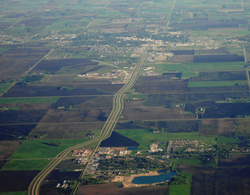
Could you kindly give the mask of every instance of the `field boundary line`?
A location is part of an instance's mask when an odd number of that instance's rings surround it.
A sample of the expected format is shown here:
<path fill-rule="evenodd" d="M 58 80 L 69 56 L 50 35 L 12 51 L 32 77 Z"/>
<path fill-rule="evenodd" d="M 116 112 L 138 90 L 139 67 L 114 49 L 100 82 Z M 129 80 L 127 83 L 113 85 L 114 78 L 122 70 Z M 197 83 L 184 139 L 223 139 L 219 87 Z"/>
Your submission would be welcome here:
<path fill-rule="evenodd" d="M 5 29 L 3 30 L 7 30 L 11 28 L 17 24 L 27 18 L 21 18 L 21 19 L 17 21 L 17 22 Z M 46 4 L 40 7 L 29 14 L 26 16 L 30 16 L 42 8 L 48 4 L 46 2 Z"/>
<path fill-rule="evenodd" d="M 26 71 L 19 77 L 21 77 L 25 76 L 27 74 L 34 68 L 45 58 L 55 49 L 51 49 L 53 50 L 49 50 L 51 51 L 48 53 L 42 58 L 34 65 Z M 1 98 L 3 94 L 4 95 L 9 89 L 15 85 L 18 81 L 14 81 L 16 82 L 12 83 L 12 85 L 1 94 L 0 96 Z M 13 98 L 15 98 L 14 96 Z"/>

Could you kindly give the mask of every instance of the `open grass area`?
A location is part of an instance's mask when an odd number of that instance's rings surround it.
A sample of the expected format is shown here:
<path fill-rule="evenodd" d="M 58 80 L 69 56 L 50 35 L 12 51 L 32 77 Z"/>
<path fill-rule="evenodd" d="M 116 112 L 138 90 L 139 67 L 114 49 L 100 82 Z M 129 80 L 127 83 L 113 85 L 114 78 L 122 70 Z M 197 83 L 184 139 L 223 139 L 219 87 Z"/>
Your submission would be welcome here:
<path fill-rule="evenodd" d="M 65 31 L 69 32 L 67 31 L 71 32 L 81 29 L 84 24 L 85 23 L 81 23 L 81 26 L 80 23 L 76 20 L 68 20 L 66 21 L 57 21 L 50 25 L 46 30 L 49 31 L 58 30 Z M 79 23 L 79 25 L 75 26 L 68 26 L 69 23 L 77 23 L 75 24 Z"/>
<path fill-rule="evenodd" d="M 44 159 L 40 159 L 38 160 L 11 160 L 5 164 L 1 171 L 12 171 L 29 170 L 41 170 L 52 160 Z"/>
<path fill-rule="evenodd" d="M 216 38 L 217 39 L 219 37 L 238 36 L 241 35 L 245 35 L 249 33 L 249 31 L 248 30 L 243 28 L 244 29 L 236 28 L 215 28 L 217 29 L 201 30 L 190 31 L 190 35 L 193 37 L 203 37 L 203 36 Z"/>
<path fill-rule="evenodd" d="M 191 184 L 190 182 L 190 184 L 176 185 L 171 185 L 170 188 L 169 195 L 188 195 L 190 194 Z"/>
<path fill-rule="evenodd" d="M 6 83 L 4 84 L 0 84 L 0 92 L 3 92 L 7 90 L 12 84 L 10 83 Z"/>
<path fill-rule="evenodd" d="M 183 73 L 181 77 L 181 79 L 189 79 L 191 77 L 199 77 L 199 72 L 194 72 L 196 73 Z"/>
<path fill-rule="evenodd" d="M 222 71 L 226 71 L 224 70 L 231 71 L 244 71 L 245 69 L 244 65 L 246 64 L 243 62 L 222 62 L 220 63 L 199 63 L 181 64 L 171 64 L 153 65 L 151 65 L 156 67 L 156 71 L 159 72 L 163 72 L 176 71 L 184 73 L 189 73 L 196 74 L 200 72 Z"/>
<path fill-rule="evenodd" d="M 52 103 L 56 102 L 59 98 L 60 97 L 41 97 L 35 98 L 37 97 L 30 97 L 32 98 L 27 97 L 23 98 L 22 97 L 20 98 L 0 98 L 0 104 L 12 104 L 29 103 Z"/>
<path fill-rule="evenodd" d="M 54 157 L 63 150 L 71 146 L 75 145 L 79 143 L 82 143 L 90 139 L 76 139 L 74 140 L 28 140 L 24 141 L 21 145 L 12 156 L 13 159 L 17 158 L 21 159 L 30 158 L 52 158 Z M 53 145 L 53 143 L 61 143 L 57 146 Z"/>
<path fill-rule="evenodd" d="M 147 100 L 148 96 L 148 94 L 128 94 L 130 95 L 126 95 L 125 98 L 126 99 L 130 99 L 135 98 Z"/>
<path fill-rule="evenodd" d="M 247 81 L 241 80 L 237 80 L 239 81 L 204 81 L 190 82 L 188 83 L 188 87 L 211 87 L 224 86 L 228 86 L 243 85 L 247 85 Z"/>
<path fill-rule="evenodd" d="M 172 63 L 170 62 L 166 64 L 155 64 L 157 63 L 151 64 L 150 62 L 149 66 L 155 67 L 154 71 L 161 73 L 167 73 L 171 71 L 177 71 L 182 73 L 182 79 L 186 79 L 192 77 L 197 77 L 199 76 L 199 72 L 207 72 L 226 71 L 224 70 L 231 71 L 244 71 L 245 69 L 244 65 L 246 64 L 243 62 L 228 62 L 208 63 L 187 63 L 189 64 Z M 241 50 L 243 49 L 241 48 L 240 48 Z"/>
<path fill-rule="evenodd" d="M 225 143 L 239 143 L 239 140 L 234 138 L 222 136 L 218 136 L 217 139 L 217 144 L 220 145 L 224 144 Z"/>

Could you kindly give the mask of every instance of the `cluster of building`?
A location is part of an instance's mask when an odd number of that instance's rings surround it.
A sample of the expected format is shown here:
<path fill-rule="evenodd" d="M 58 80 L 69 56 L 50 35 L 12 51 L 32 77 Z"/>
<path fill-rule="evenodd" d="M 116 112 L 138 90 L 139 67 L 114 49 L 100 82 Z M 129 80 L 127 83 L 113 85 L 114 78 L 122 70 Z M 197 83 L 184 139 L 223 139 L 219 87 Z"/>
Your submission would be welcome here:
<path fill-rule="evenodd" d="M 87 173 L 90 174 L 95 174 L 96 171 L 100 163 L 98 162 L 102 159 L 100 157 L 97 157 L 90 159 L 90 165 L 87 170 Z"/>
<path fill-rule="evenodd" d="M 40 39 L 43 40 L 55 40 L 53 41 L 68 40 L 74 39 L 78 36 L 75 34 L 60 34 L 59 35 L 60 31 L 51 31 L 50 34 L 42 34 L 43 36 L 44 37 Z"/>
<path fill-rule="evenodd" d="M 129 79 L 131 75 L 133 67 L 123 67 L 126 69 L 130 69 L 128 70 L 113 70 L 109 72 L 105 73 L 104 73 L 100 75 L 97 73 L 87 72 L 89 73 L 83 74 L 79 74 L 78 77 L 85 78 L 102 79 L 115 79 L 112 82 L 112 84 L 126 84 Z"/>
<path fill-rule="evenodd" d="M 89 51 L 97 51 L 99 53 L 113 54 L 116 53 L 130 53 L 130 52 L 139 54 L 139 56 L 138 55 L 136 56 L 132 56 L 135 57 L 139 57 L 140 55 L 143 51 L 144 50 L 140 47 L 115 47 L 115 49 L 109 45 L 94 45 L 93 47 L 92 45 Z M 119 41 L 116 42 L 119 43 Z"/>
<path fill-rule="evenodd" d="M 96 153 L 98 155 L 96 156 L 102 155 L 106 155 L 105 158 L 110 158 L 114 156 L 122 156 L 130 154 L 131 152 L 130 150 L 126 150 L 125 147 L 99 147 Z"/>
<path fill-rule="evenodd" d="M 162 148 L 158 148 L 158 144 L 152 144 L 151 143 L 150 148 L 149 152 L 151 153 L 164 151 L 163 150 Z"/>
<path fill-rule="evenodd" d="M 143 68 L 142 75 L 145 76 L 157 76 L 160 74 L 152 70 L 156 68 L 154 67 L 148 67 L 144 69 Z"/>
<path fill-rule="evenodd" d="M 206 142 L 199 143 L 199 141 L 197 140 L 176 140 L 172 141 L 171 139 L 168 144 L 168 152 L 170 153 L 174 152 L 179 148 L 185 148 L 184 152 L 188 153 L 189 152 L 199 152 L 203 153 L 204 152 L 208 152 L 215 151 L 215 147 L 214 149 L 211 145 L 204 143 Z"/>
<path fill-rule="evenodd" d="M 125 41 L 132 41 L 130 40 L 135 41 L 144 41 L 149 42 L 153 42 L 156 40 L 149 38 L 138 38 L 135 36 L 133 37 L 116 37 L 117 39 L 121 39 Z"/>
<path fill-rule="evenodd" d="M 0 35 L 0 44 L 5 45 L 23 44 L 28 41 L 29 41 L 35 37 L 39 35 L 37 33 L 36 35 L 28 36 L 20 36 L 4 35 Z"/>
<path fill-rule="evenodd" d="M 56 186 L 56 188 L 61 188 L 66 189 L 70 187 L 71 187 L 70 181 L 69 180 L 64 180 L 62 183 L 58 183 Z"/>
<path fill-rule="evenodd" d="M 95 174 L 98 167 L 100 163 L 98 162 L 102 159 L 109 159 L 116 156 L 125 156 L 131 153 L 131 151 L 126 150 L 125 147 L 119 147 L 115 148 L 107 147 L 99 147 L 95 154 L 94 158 L 90 159 L 90 166 L 88 167 L 87 172 L 89 174 Z"/>
<path fill-rule="evenodd" d="M 199 141 L 197 140 L 175 140 L 172 145 L 172 147 L 197 147 L 199 145 Z"/>
<path fill-rule="evenodd" d="M 184 107 L 184 104 L 176 104 L 175 107 L 180 108 L 180 107 Z"/>
<path fill-rule="evenodd" d="M 190 37 L 188 43 L 181 44 L 183 43 L 176 44 L 176 46 L 189 46 L 200 45 L 206 47 L 204 48 L 212 49 L 212 48 L 216 49 L 222 44 L 217 41 L 214 41 L 213 38 L 209 37 Z"/>
<path fill-rule="evenodd" d="M 59 35 L 60 31 L 51 31 L 50 34 L 42 34 L 42 38 L 39 39 L 42 41 L 50 41 L 55 43 L 59 46 L 62 46 L 70 44 L 77 36 L 76 34 L 60 34 Z M 54 56 L 53 54 L 53 59 L 62 58 L 66 58 L 70 55 L 68 54 L 67 54 L 63 56 Z"/>
<path fill-rule="evenodd" d="M 73 151 L 72 156 L 78 157 L 72 162 L 75 164 L 86 164 L 88 160 L 88 159 L 92 153 L 93 151 L 93 150 L 89 148 L 90 149 L 75 150 Z"/>
<path fill-rule="evenodd" d="M 170 52 L 166 53 L 160 52 L 150 52 L 147 58 L 147 61 L 150 62 L 159 61 L 163 61 L 167 60 L 167 57 L 172 57 L 174 54 Z"/>

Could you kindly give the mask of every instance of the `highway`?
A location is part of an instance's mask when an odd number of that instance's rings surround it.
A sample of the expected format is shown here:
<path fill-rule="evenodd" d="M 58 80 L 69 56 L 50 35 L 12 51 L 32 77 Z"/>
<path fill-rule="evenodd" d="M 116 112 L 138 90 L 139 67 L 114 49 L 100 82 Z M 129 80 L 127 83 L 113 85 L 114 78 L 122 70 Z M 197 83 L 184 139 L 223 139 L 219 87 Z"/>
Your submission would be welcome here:
<path fill-rule="evenodd" d="M 42 182 L 53 169 L 69 154 L 72 150 L 87 146 L 94 143 L 98 143 L 97 144 L 90 158 L 91 159 L 95 153 L 98 148 L 101 141 L 109 137 L 112 133 L 119 117 L 123 109 L 123 98 L 124 94 L 132 88 L 137 80 L 141 70 L 141 67 L 144 62 L 146 58 L 147 54 L 146 50 L 145 50 L 141 57 L 140 61 L 135 67 L 128 82 L 116 93 L 113 99 L 113 107 L 111 112 L 101 131 L 100 135 L 88 141 L 68 148 L 59 153 L 37 176 L 32 180 L 28 189 L 28 194 L 31 195 L 38 195 L 39 193 L 40 186 Z M 89 165 L 90 160 L 89 160 L 85 169 L 81 174 L 81 178 L 83 177 Z M 76 193 L 77 190 L 80 184 L 80 182 L 79 181 L 76 187 L 73 191 L 72 194 Z"/>

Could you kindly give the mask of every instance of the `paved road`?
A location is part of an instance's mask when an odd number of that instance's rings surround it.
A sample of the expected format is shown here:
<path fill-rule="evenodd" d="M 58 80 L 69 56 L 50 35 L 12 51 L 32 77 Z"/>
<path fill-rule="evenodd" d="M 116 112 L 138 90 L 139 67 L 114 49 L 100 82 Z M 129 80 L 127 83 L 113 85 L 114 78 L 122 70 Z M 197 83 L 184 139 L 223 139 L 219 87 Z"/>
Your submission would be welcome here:
<path fill-rule="evenodd" d="M 113 107 L 111 112 L 101 131 L 100 135 L 88 141 L 68 148 L 59 153 L 38 175 L 34 178 L 29 187 L 28 192 L 29 195 L 38 195 L 39 193 L 39 189 L 42 182 L 47 176 L 60 162 L 63 159 L 73 150 L 82 147 L 95 143 L 97 143 L 95 150 L 93 152 L 91 157 L 93 156 L 98 147 L 102 140 L 103 140 L 109 137 L 114 129 L 115 126 L 117 122 L 118 118 L 121 113 L 123 109 L 123 95 L 132 88 L 138 78 L 141 69 L 141 65 L 142 65 L 147 55 L 147 54 L 146 50 L 142 55 L 140 62 L 136 65 L 134 69 L 128 82 L 118 91 L 114 97 L 113 102 Z M 81 176 L 85 175 L 86 170 L 86 169 L 85 169 Z M 75 189 L 76 191 L 80 183 L 80 181 Z M 87 164 L 86 168 L 89 166 L 89 164 Z"/>

